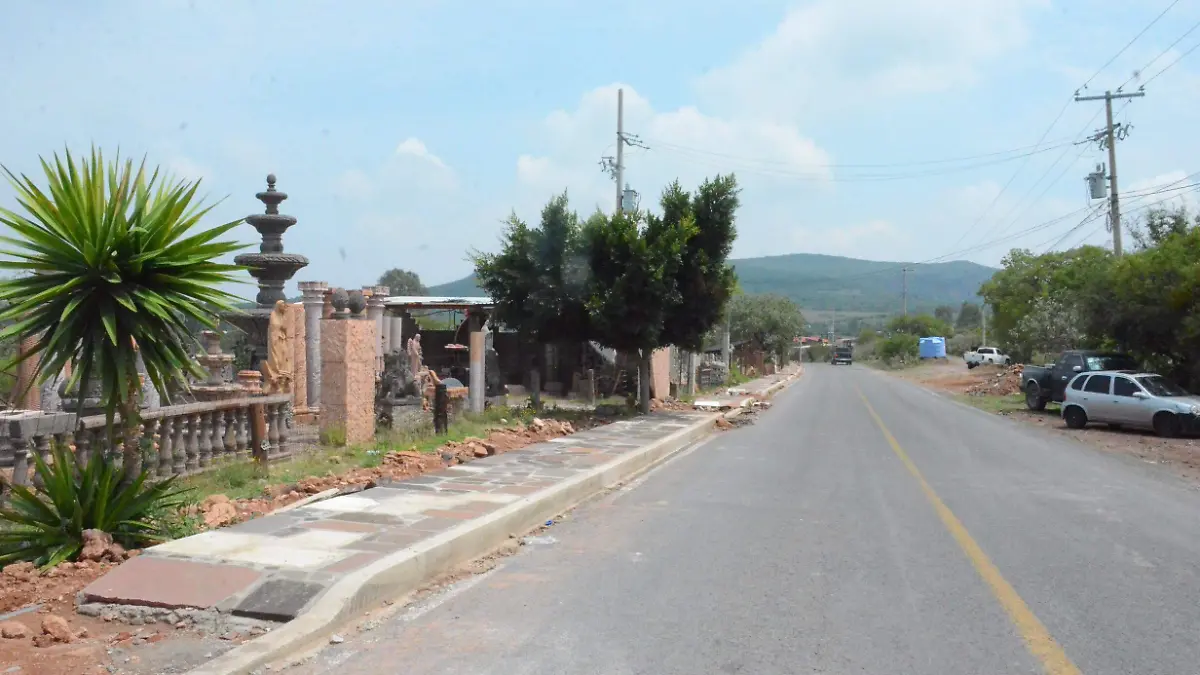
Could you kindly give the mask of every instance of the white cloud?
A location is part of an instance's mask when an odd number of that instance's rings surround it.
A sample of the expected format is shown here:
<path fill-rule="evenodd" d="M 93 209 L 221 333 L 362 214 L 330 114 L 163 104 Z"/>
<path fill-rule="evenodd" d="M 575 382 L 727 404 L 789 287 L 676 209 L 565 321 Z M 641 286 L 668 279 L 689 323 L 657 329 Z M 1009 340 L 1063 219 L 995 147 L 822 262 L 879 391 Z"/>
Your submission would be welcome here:
<path fill-rule="evenodd" d="M 397 155 L 405 155 L 422 159 L 443 170 L 448 170 L 446 163 L 438 156 L 430 152 L 423 142 L 416 138 L 410 137 L 400 143 L 397 147 L 395 151 Z"/>
<path fill-rule="evenodd" d="M 790 10 L 773 33 L 729 64 L 706 73 L 695 84 L 708 101 L 723 110 L 738 110 L 748 115 L 778 119 L 806 117 L 819 110 L 853 109 L 869 101 L 880 102 L 899 95 L 939 92 L 976 82 L 980 65 L 1024 44 L 1029 32 L 1024 19 L 1030 9 L 1047 4 L 1045 0 L 910 0 L 902 3 L 889 0 L 815 0 Z"/>
<path fill-rule="evenodd" d="M 370 199 L 375 193 L 375 186 L 373 181 L 367 173 L 359 169 L 348 169 L 336 178 L 334 189 L 334 194 L 339 197 L 357 201 Z"/>
<path fill-rule="evenodd" d="M 906 246 L 909 242 L 908 234 L 889 221 L 880 219 L 834 228 L 801 227 L 791 230 L 791 242 L 795 249 L 807 252 L 877 260 L 894 260 L 897 247 Z"/>
<path fill-rule="evenodd" d="M 657 192 L 677 177 L 686 189 L 693 189 L 707 176 L 735 171 L 745 192 L 743 201 L 749 212 L 769 193 L 796 192 L 796 174 L 803 172 L 813 189 L 830 190 L 829 155 L 792 126 L 713 117 L 691 106 L 660 112 L 631 86 L 614 84 L 585 92 L 575 110 L 556 110 L 545 118 L 540 136 L 543 146 L 539 154 L 523 154 L 516 160 L 516 174 L 520 188 L 518 211 L 527 217 L 552 195 L 567 189 L 576 208 L 584 213 L 598 205 L 610 211 L 615 201 L 615 184 L 598 164 L 603 156 L 614 156 L 617 90 L 624 88 L 625 130 L 637 134 L 650 149 L 625 148 L 625 181 L 643 194 L 643 204 L 652 205 L 657 199 Z"/>

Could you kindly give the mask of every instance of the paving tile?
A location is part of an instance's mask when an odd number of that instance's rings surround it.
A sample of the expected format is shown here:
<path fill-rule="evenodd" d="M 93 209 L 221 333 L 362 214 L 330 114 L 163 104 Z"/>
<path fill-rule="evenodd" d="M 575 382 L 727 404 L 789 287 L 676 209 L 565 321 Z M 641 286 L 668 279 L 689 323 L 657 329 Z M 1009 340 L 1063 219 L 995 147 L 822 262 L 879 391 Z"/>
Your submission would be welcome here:
<path fill-rule="evenodd" d="M 318 569 L 347 557 L 351 552 L 340 548 L 304 548 L 290 544 L 278 543 L 286 540 L 276 538 L 264 539 L 264 543 L 226 554 L 223 558 L 231 562 L 247 564 L 270 565 L 306 569 Z M 346 534 L 328 531 L 320 534 Z M 316 530 L 309 534 L 319 534 Z"/>
<path fill-rule="evenodd" d="M 398 516 L 385 513 L 375 512 L 369 513 L 341 513 L 331 516 L 331 520 L 372 524 L 387 525 L 393 525 L 402 524 L 403 520 Z"/>
<path fill-rule="evenodd" d="M 382 558 L 384 554 L 375 552 L 356 552 L 350 556 L 332 565 L 323 568 L 323 571 L 340 574 L 351 572 L 366 566 Z"/>
<path fill-rule="evenodd" d="M 378 531 L 379 527 L 371 524 L 337 520 L 319 520 L 303 524 L 301 527 L 307 528 L 332 530 L 344 532 L 373 533 Z"/>
<path fill-rule="evenodd" d="M 378 504 L 374 500 L 357 495 L 343 495 L 311 504 L 301 508 L 300 510 L 319 511 L 327 511 L 349 513 L 366 512 L 374 508 Z"/>
<path fill-rule="evenodd" d="M 201 557 L 218 558 L 226 553 L 257 544 L 263 539 L 261 535 L 238 533 L 227 530 L 216 530 L 202 533 L 156 546 L 149 549 L 155 553 L 168 553 L 178 555 Z"/>
<path fill-rule="evenodd" d="M 508 485 L 493 489 L 493 492 L 525 496 L 539 492 L 543 489 L 542 487 L 532 486 Z"/>
<path fill-rule="evenodd" d="M 486 491 L 487 487 L 482 482 L 474 484 L 466 484 L 458 482 L 453 483 L 447 483 L 442 485 L 443 489 L 459 490 L 464 491 Z"/>
<path fill-rule="evenodd" d="M 461 520 L 435 517 L 425 517 L 411 525 L 413 530 L 431 533 L 438 533 L 460 524 Z"/>
<path fill-rule="evenodd" d="M 165 559 L 144 555 L 129 560 L 86 587 L 83 592 L 88 601 L 174 608 L 192 608 L 207 609 L 248 588 L 262 578 L 262 573 L 244 567 Z"/>
<path fill-rule="evenodd" d="M 462 510 L 450 510 L 432 509 L 424 512 L 425 516 L 440 518 L 445 518 L 457 520 L 469 520 L 477 517 L 481 514 L 475 512 Z"/>
<path fill-rule="evenodd" d="M 257 619 L 275 621 L 288 621 L 298 616 L 300 612 L 313 598 L 324 590 L 325 586 L 316 583 L 299 581 L 288 579 L 273 579 L 265 582 L 253 591 L 233 609 L 233 614 Z"/>
<path fill-rule="evenodd" d="M 287 529 L 300 522 L 300 518 L 286 514 L 277 514 L 256 518 L 227 528 L 223 531 L 241 534 L 273 534 Z"/>
<path fill-rule="evenodd" d="M 280 545 L 314 549 L 337 548 L 343 547 L 367 536 L 364 532 L 339 531 L 327 529 L 309 529 L 303 533 L 275 540 L 273 543 Z"/>

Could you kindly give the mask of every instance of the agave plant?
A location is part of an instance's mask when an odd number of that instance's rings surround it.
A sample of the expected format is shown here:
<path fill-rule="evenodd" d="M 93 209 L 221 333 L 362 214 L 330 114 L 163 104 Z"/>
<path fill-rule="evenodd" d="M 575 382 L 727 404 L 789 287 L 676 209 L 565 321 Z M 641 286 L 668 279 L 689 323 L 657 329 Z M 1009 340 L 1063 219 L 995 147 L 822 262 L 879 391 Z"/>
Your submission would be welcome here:
<path fill-rule="evenodd" d="M 52 449 L 53 464 L 48 464 L 34 452 L 37 473 L 43 486 L 36 492 L 20 485 L 12 485 L 11 506 L 0 511 L 0 519 L 11 526 L 0 530 L 0 566 L 27 560 L 47 569 L 75 557 L 81 552 L 84 531 L 90 529 L 100 530 L 112 535 L 114 541 L 127 548 L 142 547 L 168 538 L 165 527 L 156 516 L 181 504 L 186 490 L 176 489 L 174 477 L 154 483 L 147 483 L 148 472 L 143 471 L 127 484 L 122 484 L 120 473 L 97 452 L 82 469 L 70 451 L 58 444 Z"/>
<path fill-rule="evenodd" d="M 207 229 L 198 226 L 211 209 L 195 197 L 200 183 L 161 177 L 157 169 L 148 175 L 144 161 L 136 167 L 132 161 L 106 163 L 101 153 L 93 148 L 90 157 L 78 162 L 68 153 L 41 162 L 47 185 L 45 189 L 1 166 L 13 187 L 24 214 L 0 208 L 0 221 L 12 234 L 1 238 L 0 268 L 16 275 L 0 281 L 0 300 L 9 303 L 0 313 L 0 322 L 13 322 L 0 333 L 0 339 L 40 334 L 36 347 L 6 364 L 11 368 L 24 358 L 34 358 L 40 382 L 59 374 L 68 363 L 74 365 L 68 388 L 99 384 L 111 434 L 115 413 L 120 413 L 124 430 L 124 481 L 133 481 L 138 469 L 138 396 L 140 389 L 136 361 L 139 350 L 146 375 L 162 395 L 200 370 L 192 357 L 197 338 L 188 331 L 188 318 L 208 327 L 216 327 L 218 311 L 232 309 L 237 298 L 222 289 L 243 268 L 218 261 L 242 246 L 219 239 L 242 221 L 238 220 Z"/>

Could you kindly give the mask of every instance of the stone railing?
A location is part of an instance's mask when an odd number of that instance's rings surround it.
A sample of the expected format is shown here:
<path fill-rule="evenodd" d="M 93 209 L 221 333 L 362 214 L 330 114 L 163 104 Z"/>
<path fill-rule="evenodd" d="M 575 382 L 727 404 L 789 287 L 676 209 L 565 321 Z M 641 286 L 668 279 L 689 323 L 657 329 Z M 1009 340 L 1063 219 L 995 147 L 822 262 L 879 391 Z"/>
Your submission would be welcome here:
<path fill-rule="evenodd" d="M 278 394 L 162 407 L 142 413 L 142 467 L 155 477 L 192 474 L 251 456 L 250 408 L 263 405 L 267 426 L 268 461 L 291 456 L 289 410 L 291 394 Z M 75 414 L 31 411 L 5 411 L 0 414 L 0 467 L 12 467 L 14 484 L 37 483 L 31 451 L 49 461 L 53 444 L 73 445 L 79 463 L 87 462 L 95 452 L 102 452 L 119 465 L 122 458 L 120 418 L 116 418 L 111 443 L 104 415 L 83 417 L 77 426 Z"/>

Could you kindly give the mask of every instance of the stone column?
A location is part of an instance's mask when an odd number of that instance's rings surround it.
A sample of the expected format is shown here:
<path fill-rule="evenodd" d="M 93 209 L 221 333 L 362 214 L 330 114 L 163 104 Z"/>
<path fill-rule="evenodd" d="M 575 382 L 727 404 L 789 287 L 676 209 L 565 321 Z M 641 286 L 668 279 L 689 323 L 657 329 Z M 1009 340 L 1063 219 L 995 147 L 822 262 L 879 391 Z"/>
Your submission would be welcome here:
<path fill-rule="evenodd" d="M 375 339 L 374 337 L 376 361 L 375 371 L 377 374 L 383 372 L 383 320 L 384 302 L 389 291 L 388 287 L 374 286 L 367 286 L 362 289 L 363 295 L 367 302 L 367 318 L 375 327 Z"/>
<path fill-rule="evenodd" d="M 306 281 L 298 284 L 303 295 L 302 301 L 304 308 L 305 336 L 306 384 L 306 398 L 310 408 L 319 406 L 321 399 L 321 383 L 322 379 L 321 368 L 321 330 L 328 285 L 325 281 Z"/>
<path fill-rule="evenodd" d="M 388 344 L 391 353 L 400 353 L 404 352 L 404 340 L 403 321 L 402 317 L 393 315 L 386 316 L 388 326 L 389 338 Z"/>
<path fill-rule="evenodd" d="M 480 413 L 484 411 L 486 397 L 485 358 L 486 345 L 485 344 L 486 314 L 481 311 L 472 309 L 468 315 L 467 319 L 469 334 L 469 382 L 468 386 L 469 410 L 474 413 Z"/>
<path fill-rule="evenodd" d="M 341 290 L 333 303 L 336 310 L 334 317 L 322 321 L 321 360 L 321 400 L 320 429 L 325 438 L 352 445 L 371 441 L 374 437 L 375 425 L 374 407 L 375 379 L 373 368 L 375 353 L 373 338 L 375 334 L 373 322 L 359 316 L 359 312 L 346 313 L 346 294 Z"/>

